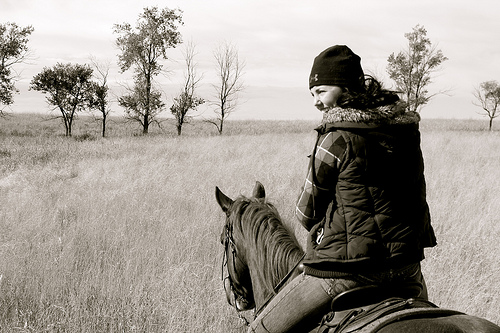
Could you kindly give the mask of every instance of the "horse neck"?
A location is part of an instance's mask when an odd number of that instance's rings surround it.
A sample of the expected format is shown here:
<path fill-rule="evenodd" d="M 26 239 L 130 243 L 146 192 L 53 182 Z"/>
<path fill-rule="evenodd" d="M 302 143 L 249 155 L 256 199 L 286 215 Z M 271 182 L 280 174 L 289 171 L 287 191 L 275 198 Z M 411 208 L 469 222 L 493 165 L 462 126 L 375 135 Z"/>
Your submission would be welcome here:
<path fill-rule="evenodd" d="M 296 239 L 294 234 L 287 229 L 282 223 L 277 212 L 272 206 L 268 206 L 268 208 L 264 207 L 248 214 L 242 214 L 242 230 L 245 240 L 245 253 L 252 283 L 252 288 L 257 309 L 275 292 L 275 287 L 294 269 L 304 253 Z"/>

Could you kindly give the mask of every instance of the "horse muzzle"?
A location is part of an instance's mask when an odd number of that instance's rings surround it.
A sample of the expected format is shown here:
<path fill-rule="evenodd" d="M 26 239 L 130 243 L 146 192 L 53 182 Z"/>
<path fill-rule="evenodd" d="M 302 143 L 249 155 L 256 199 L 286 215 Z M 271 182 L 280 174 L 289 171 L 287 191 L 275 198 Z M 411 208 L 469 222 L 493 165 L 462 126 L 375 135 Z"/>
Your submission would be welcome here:
<path fill-rule="evenodd" d="M 226 278 L 224 281 L 224 287 L 226 295 L 227 302 L 232 306 L 238 311 L 244 311 L 252 309 L 254 305 L 245 300 L 243 297 L 239 296 L 234 293 L 230 279 Z"/>
<path fill-rule="evenodd" d="M 226 295 L 227 301 L 231 306 L 235 307 L 236 305 L 236 300 L 233 290 L 232 292 L 232 287 L 231 282 L 229 278 L 225 278 L 224 281 L 224 288 Z"/>

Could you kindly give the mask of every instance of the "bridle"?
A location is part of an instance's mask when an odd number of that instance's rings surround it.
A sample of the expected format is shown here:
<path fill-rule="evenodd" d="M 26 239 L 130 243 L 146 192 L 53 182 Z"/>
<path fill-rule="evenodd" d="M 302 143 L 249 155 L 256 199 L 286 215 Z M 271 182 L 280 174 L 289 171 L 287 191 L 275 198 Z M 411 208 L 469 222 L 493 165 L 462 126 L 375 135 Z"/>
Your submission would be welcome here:
<path fill-rule="evenodd" d="M 238 255 L 237 248 L 233 238 L 233 227 L 229 216 L 229 212 L 227 212 L 226 222 L 223 233 L 221 235 L 221 242 L 224 246 L 224 252 L 222 264 L 222 278 L 228 302 L 230 304 L 237 310 L 239 318 L 244 321 L 248 327 L 250 324 L 247 319 L 240 314 L 240 312 L 255 307 L 255 303 L 252 291 L 247 292 L 241 288 L 242 284 L 237 280 L 235 280 L 231 273 L 231 267 L 234 271 L 238 261 L 245 270 L 245 274 L 250 282 L 250 277 L 248 267 Z M 255 312 L 255 318 L 269 302 L 278 292 L 287 280 L 290 278 L 304 258 L 305 254 L 304 254 L 295 265 L 281 281 L 273 288 L 274 294 L 271 294 L 265 302 Z M 234 303 L 230 298 L 228 291 L 234 296 Z M 224 276 L 224 268 L 226 268 L 227 276 Z M 243 304 L 243 307 L 239 307 L 239 304 Z M 227 263 L 231 262 L 232 266 Z"/>
<path fill-rule="evenodd" d="M 224 287 L 226 294 L 228 303 L 230 304 L 239 312 L 249 309 L 255 306 L 252 290 L 249 292 L 242 288 L 243 284 L 234 277 L 243 275 L 243 276 L 250 281 L 250 275 L 248 267 L 240 257 L 239 257 L 236 245 L 233 238 L 233 228 L 228 214 L 223 233 L 221 235 L 221 242 L 224 247 L 224 251 L 222 263 L 222 279 L 224 283 Z M 242 274 L 236 274 L 237 267 L 240 267 L 243 272 Z M 234 301 L 230 298 L 230 294 L 234 297 Z M 227 274 L 225 277 L 225 270 Z"/>

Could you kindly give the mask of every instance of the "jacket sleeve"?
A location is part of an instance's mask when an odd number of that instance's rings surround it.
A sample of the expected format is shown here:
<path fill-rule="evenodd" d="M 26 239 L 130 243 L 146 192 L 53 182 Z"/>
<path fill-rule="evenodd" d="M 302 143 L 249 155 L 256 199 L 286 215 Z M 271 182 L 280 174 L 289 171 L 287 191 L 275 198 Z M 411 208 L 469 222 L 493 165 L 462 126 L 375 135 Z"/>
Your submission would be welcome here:
<path fill-rule="evenodd" d="M 335 200 L 335 191 L 340 163 L 345 154 L 346 146 L 344 138 L 337 132 L 329 132 L 326 134 L 320 135 L 317 142 L 314 156 L 311 156 L 307 175 L 304 186 L 302 187 L 296 207 L 295 214 L 301 223 L 308 231 L 325 217 L 326 212 L 330 203 Z"/>

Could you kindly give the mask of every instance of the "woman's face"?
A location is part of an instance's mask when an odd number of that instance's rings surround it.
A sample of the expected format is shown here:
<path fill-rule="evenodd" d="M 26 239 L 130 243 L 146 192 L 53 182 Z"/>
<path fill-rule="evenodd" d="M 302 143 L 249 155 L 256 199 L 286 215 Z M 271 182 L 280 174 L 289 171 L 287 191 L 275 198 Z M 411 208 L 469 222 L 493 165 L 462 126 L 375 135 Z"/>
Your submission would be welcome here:
<path fill-rule="evenodd" d="M 333 107 L 337 106 L 337 101 L 342 93 L 342 89 L 338 86 L 328 85 L 321 85 L 319 86 L 315 86 L 311 88 L 311 94 L 314 100 L 314 106 L 319 110 L 323 112 Z"/>

